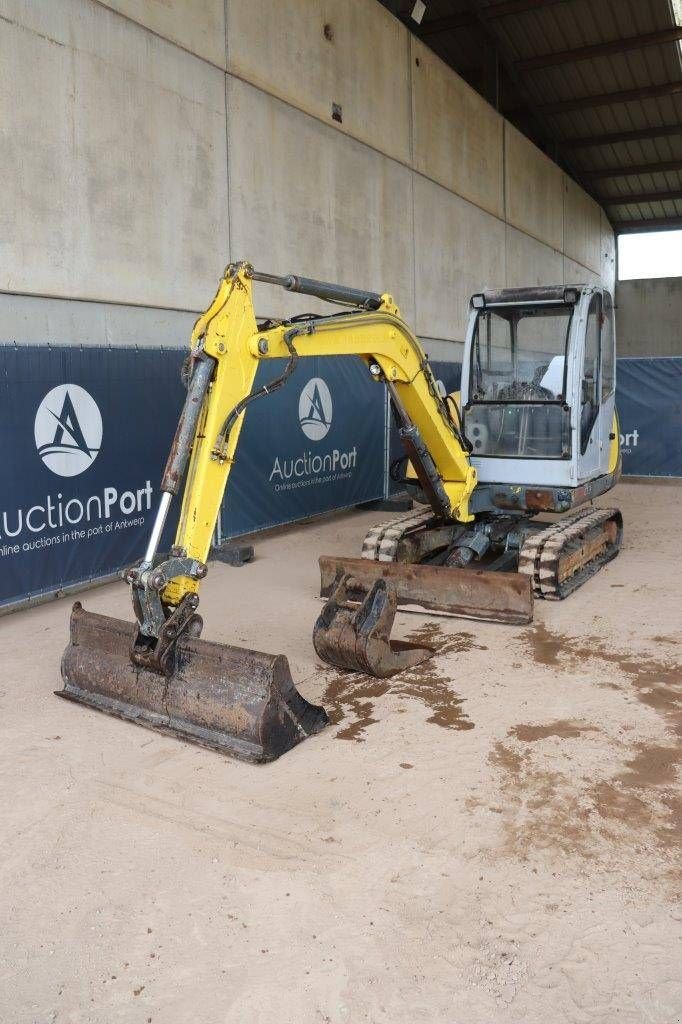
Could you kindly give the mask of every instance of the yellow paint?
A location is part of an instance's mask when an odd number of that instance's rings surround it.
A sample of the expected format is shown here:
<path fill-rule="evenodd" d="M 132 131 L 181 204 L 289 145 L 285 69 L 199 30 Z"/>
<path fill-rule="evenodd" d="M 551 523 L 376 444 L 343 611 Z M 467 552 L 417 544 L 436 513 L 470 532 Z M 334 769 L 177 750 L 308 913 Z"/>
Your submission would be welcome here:
<path fill-rule="evenodd" d="M 408 460 L 405 472 L 405 479 L 417 481 L 417 475 L 412 464 Z M 449 397 L 453 399 L 460 413 L 461 418 L 461 393 L 459 390 L 454 392 L 449 393 Z"/>
<path fill-rule="evenodd" d="M 286 324 L 258 332 L 252 301 L 252 287 L 246 263 L 228 268 L 211 305 L 196 323 L 191 336 L 192 351 L 201 348 L 217 361 L 214 376 L 196 431 L 175 542 L 190 557 L 206 562 L 225 487 L 236 455 L 244 414 L 240 415 L 231 430 L 224 458 L 216 458 L 215 448 L 221 428 L 229 412 L 251 392 L 259 362 L 263 359 L 289 358 L 289 350 L 283 336 L 296 325 Z M 293 342 L 299 357 L 358 355 L 368 366 L 375 361 L 393 383 L 408 416 L 418 428 L 440 474 L 454 521 L 467 522 L 474 518 L 469 511 L 469 498 L 476 484 L 476 472 L 470 465 L 468 453 L 461 447 L 446 414 L 421 345 L 402 319 L 391 295 L 384 294 L 379 310 L 318 319 L 305 325 L 311 332 L 294 337 Z M 168 604 L 177 604 L 184 594 L 198 590 L 197 582 L 184 577 L 172 582 L 162 596 Z"/>
<path fill-rule="evenodd" d="M 188 556 L 206 563 L 228 476 L 234 460 L 244 415 L 239 417 L 230 433 L 226 459 L 222 462 L 211 456 L 224 419 L 240 400 L 251 391 L 258 364 L 249 354 L 249 342 L 256 331 L 251 282 L 242 273 L 230 279 L 226 273 L 210 306 L 196 323 L 191 336 L 192 351 L 202 344 L 204 352 L 216 359 L 216 371 L 198 423 L 186 479 L 182 507 L 174 544 L 185 550 Z M 198 582 L 181 576 L 164 589 L 163 600 L 176 605 L 185 593 L 198 591 Z"/>
<path fill-rule="evenodd" d="M 614 435 L 610 442 L 608 474 L 614 474 L 618 477 L 620 476 L 622 463 L 620 444 L 620 427 L 617 412 L 618 411 L 614 410 L 613 420 L 611 433 Z"/>

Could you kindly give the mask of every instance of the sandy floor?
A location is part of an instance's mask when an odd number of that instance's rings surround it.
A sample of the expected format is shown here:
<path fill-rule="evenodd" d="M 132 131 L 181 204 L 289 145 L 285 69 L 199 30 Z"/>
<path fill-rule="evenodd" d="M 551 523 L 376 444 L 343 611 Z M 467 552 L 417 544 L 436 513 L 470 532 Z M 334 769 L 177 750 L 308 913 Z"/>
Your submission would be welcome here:
<path fill-rule="evenodd" d="M 517 628 L 401 614 L 400 631 L 430 637 L 441 649 L 430 666 L 385 685 L 325 670 L 316 661 L 309 638 L 316 613 L 316 556 L 323 552 L 356 553 L 364 530 L 382 514 L 351 513 L 260 541 L 257 562 L 242 569 L 213 565 L 202 594 L 206 637 L 286 653 L 304 696 L 326 705 L 336 723 L 271 766 L 251 767 L 55 699 L 70 603 L 64 601 L 2 619 L 1 849 L 0 1020 L 5 1024 L 143 1024 L 336 1024 L 340 1022 L 487 1024 L 669 1023 L 682 1019 L 680 892 L 679 710 L 680 546 L 680 487 L 627 485 L 616 491 L 627 525 L 622 556 L 564 604 L 538 603 L 534 627 Z M 127 589 L 119 583 L 85 594 L 86 608 L 129 617 Z"/>

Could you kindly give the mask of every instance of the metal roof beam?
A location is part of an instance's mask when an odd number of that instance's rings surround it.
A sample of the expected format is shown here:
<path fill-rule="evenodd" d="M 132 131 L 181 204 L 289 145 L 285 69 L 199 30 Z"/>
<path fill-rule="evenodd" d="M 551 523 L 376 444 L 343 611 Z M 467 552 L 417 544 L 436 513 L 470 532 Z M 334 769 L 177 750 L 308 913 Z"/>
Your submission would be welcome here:
<path fill-rule="evenodd" d="M 652 46 L 676 42 L 682 38 L 682 25 L 654 32 L 576 48 L 519 60 L 514 63 L 519 72 L 533 71 L 613 54 L 623 53 Z"/>
<path fill-rule="evenodd" d="M 677 160 L 635 165 L 619 165 L 615 167 L 590 170 L 581 170 L 576 172 L 580 176 L 591 180 L 647 174 L 662 173 L 672 171 L 682 170 L 682 158 Z"/>
<path fill-rule="evenodd" d="M 612 221 L 611 224 L 617 234 L 633 233 L 637 233 L 660 230 L 677 230 L 682 229 L 682 216 L 677 216 L 673 217 L 660 218 L 638 221 Z"/>
<path fill-rule="evenodd" d="M 558 161 L 559 157 L 553 137 L 553 128 L 538 111 L 530 95 L 523 80 L 514 67 L 509 45 L 504 33 L 496 22 L 485 13 L 492 9 L 484 6 L 480 0 L 465 0 L 472 14 L 476 19 L 487 43 L 496 48 L 500 64 L 515 87 L 521 100 L 526 104 L 523 110 L 527 112 L 537 130 L 534 141 L 541 146 L 549 143 L 551 147 L 550 157 Z M 499 4 L 493 5 L 492 10 L 500 11 L 503 6 L 506 13 L 511 13 L 511 3 Z M 533 0 L 533 7 L 545 6 L 549 3 L 554 4 L 557 0 Z M 558 0 L 560 2 L 570 2 L 570 0 Z"/>
<path fill-rule="evenodd" d="M 614 196 L 599 196 L 598 199 L 601 204 L 608 206 L 613 206 L 670 201 L 682 201 L 682 189 L 668 191 L 643 193 Z"/>
<path fill-rule="evenodd" d="M 464 27 L 469 27 L 477 24 L 478 20 L 474 14 L 467 12 L 460 13 L 431 20 L 418 25 L 410 19 L 409 15 L 402 15 L 403 20 L 421 37 L 443 34 Z M 555 5 L 559 3 L 569 3 L 573 0 L 506 0 L 491 5 L 481 10 L 482 17 L 488 20 L 497 19 Z"/>
<path fill-rule="evenodd" d="M 682 92 L 682 79 L 661 84 L 614 92 L 604 93 L 540 104 L 534 108 L 540 113 L 550 115 L 603 106 L 629 102 L 671 95 Z"/>
<path fill-rule="evenodd" d="M 673 125 L 651 126 L 645 128 L 626 131 L 571 138 L 567 138 L 559 142 L 560 148 L 566 150 L 610 145 L 625 142 L 642 140 L 659 137 L 671 137 L 682 136 L 682 123 Z"/>
<path fill-rule="evenodd" d="M 404 16 L 403 20 L 419 38 L 443 34 L 464 27 L 469 27 L 476 24 L 476 20 L 473 15 L 466 12 L 459 14 L 435 19 L 418 24 L 412 21 L 409 16 Z"/>
<path fill-rule="evenodd" d="M 572 0 L 505 0 L 505 2 L 500 2 L 492 4 L 482 9 L 483 16 L 488 19 L 496 19 L 508 16 L 512 16 L 532 10 L 536 10 L 562 3 L 572 2 Z"/>

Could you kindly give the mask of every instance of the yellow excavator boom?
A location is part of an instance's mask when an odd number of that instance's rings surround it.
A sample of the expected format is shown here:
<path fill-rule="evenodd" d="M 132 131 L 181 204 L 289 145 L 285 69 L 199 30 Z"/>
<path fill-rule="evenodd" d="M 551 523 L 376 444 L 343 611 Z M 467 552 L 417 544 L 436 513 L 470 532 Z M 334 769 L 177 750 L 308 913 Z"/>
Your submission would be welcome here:
<path fill-rule="evenodd" d="M 191 357 L 194 361 L 208 357 L 216 362 L 208 399 L 203 403 L 190 461 L 175 546 L 190 558 L 206 563 L 222 499 L 235 457 L 248 401 L 269 391 L 268 386 L 251 396 L 259 362 L 283 358 L 294 364 L 301 357 L 358 355 L 367 365 L 374 380 L 386 383 L 398 405 L 416 428 L 437 472 L 435 483 L 444 517 L 463 522 L 472 520 L 467 503 L 476 483 L 476 473 L 443 401 L 419 341 L 403 321 L 391 295 L 383 294 L 377 308 L 284 324 L 258 331 L 251 294 L 255 272 L 247 263 L 229 266 L 209 309 L 198 319 L 191 337 Z M 167 586 L 163 595 L 166 604 L 177 605 L 185 593 L 197 592 L 199 580 L 181 576 Z"/>
<path fill-rule="evenodd" d="M 227 267 L 212 303 L 195 324 L 185 371 L 188 393 L 161 482 L 160 503 L 142 563 L 124 573 L 132 588 L 135 624 L 84 611 L 78 602 L 71 613 L 71 638 L 62 660 L 63 698 L 254 761 L 271 760 L 327 724 L 325 710 L 305 701 L 294 686 L 286 658 L 200 640 L 202 621 L 197 612 L 199 586 L 206 573 L 211 543 L 248 405 L 284 385 L 301 357 L 358 355 L 375 381 L 385 383 L 400 420 L 400 433 L 423 490 L 439 520 L 466 523 L 472 519 L 468 503 L 477 481 L 457 422 L 451 419 L 419 342 L 402 320 L 392 297 L 292 276 L 281 278 L 259 273 L 244 262 Z M 398 594 L 383 578 L 374 582 L 360 607 L 328 603 L 314 633 L 315 648 L 326 661 L 386 676 L 430 656 L 432 651 L 414 644 L 392 644 L 389 639 Z M 258 325 L 253 308 L 253 282 L 259 280 L 353 307 L 340 315 L 311 317 Z M 184 490 L 175 543 L 166 557 L 158 553 L 171 501 Z M 253 390 L 259 363 L 284 358 L 287 366 L 278 377 Z"/>

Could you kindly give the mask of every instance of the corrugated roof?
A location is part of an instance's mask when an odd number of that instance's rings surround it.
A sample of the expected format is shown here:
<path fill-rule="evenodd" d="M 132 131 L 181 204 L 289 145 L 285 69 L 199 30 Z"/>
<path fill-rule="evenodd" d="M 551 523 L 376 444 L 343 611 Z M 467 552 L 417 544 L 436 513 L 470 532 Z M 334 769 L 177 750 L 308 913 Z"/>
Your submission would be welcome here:
<path fill-rule="evenodd" d="M 682 225 L 682 45 L 682 27 L 677 25 L 671 0 L 427 0 L 427 10 L 420 27 L 409 18 L 414 0 L 381 0 L 395 14 L 516 125 L 544 149 L 605 207 L 610 220 L 619 231 Z M 491 74 L 491 55 L 498 52 L 498 78 Z"/>

